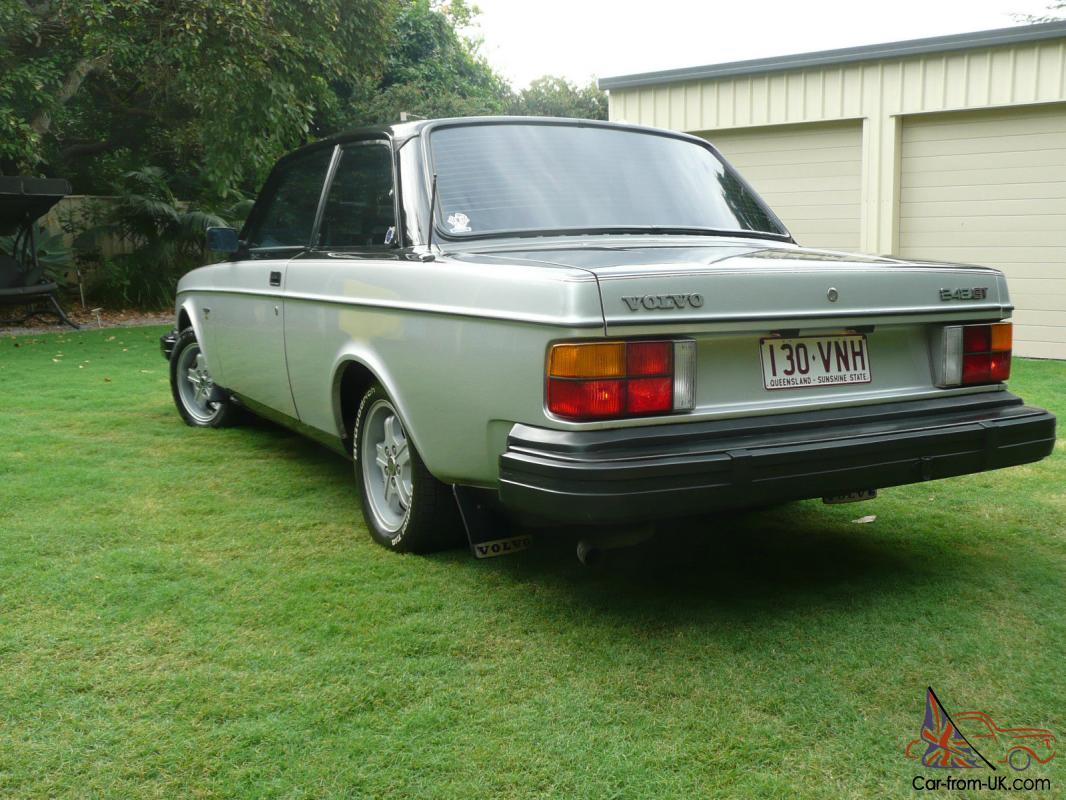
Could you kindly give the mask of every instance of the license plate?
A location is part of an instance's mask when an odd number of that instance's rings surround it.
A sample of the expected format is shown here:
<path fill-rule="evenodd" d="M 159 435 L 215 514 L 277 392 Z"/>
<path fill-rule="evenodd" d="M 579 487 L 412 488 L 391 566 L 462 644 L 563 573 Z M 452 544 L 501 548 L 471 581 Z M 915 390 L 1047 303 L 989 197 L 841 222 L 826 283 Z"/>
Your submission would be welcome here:
<path fill-rule="evenodd" d="M 866 336 L 858 334 L 792 338 L 761 338 L 761 351 L 764 387 L 771 390 L 870 383 L 872 379 Z"/>

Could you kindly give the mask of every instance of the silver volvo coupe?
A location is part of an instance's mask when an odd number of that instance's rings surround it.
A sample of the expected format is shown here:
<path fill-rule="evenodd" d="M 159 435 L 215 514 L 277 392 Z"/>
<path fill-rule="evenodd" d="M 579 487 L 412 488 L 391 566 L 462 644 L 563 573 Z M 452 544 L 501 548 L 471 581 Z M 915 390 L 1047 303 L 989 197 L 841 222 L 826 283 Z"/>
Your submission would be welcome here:
<path fill-rule="evenodd" d="M 243 230 L 211 229 L 208 243 L 228 258 L 188 273 L 177 287 L 177 328 L 162 340 L 178 411 L 190 426 L 230 425 L 245 409 L 287 424 L 352 458 L 368 529 L 378 542 L 397 551 L 424 552 L 450 544 L 465 531 L 479 556 L 508 551 L 514 543 L 505 523 L 618 525 L 810 498 L 858 499 L 877 489 L 1037 461 L 1054 449 L 1055 418 L 1009 392 L 1012 308 L 1004 275 L 993 269 L 803 249 L 755 192 L 708 142 L 672 131 L 563 119 L 475 118 L 416 122 L 361 130 L 307 146 L 283 158 L 270 175 Z"/>

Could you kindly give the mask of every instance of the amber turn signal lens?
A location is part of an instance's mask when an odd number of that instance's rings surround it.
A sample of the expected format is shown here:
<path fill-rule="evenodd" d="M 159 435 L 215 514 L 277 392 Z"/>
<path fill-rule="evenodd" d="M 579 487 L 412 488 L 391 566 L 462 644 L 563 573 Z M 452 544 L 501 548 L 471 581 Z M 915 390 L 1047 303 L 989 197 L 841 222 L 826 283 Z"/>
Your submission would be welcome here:
<path fill-rule="evenodd" d="M 991 344 L 989 350 L 999 352 L 1012 351 L 1012 323 L 1006 322 L 989 325 L 991 332 Z"/>
<path fill-rule="evenodd" d="M 609 343 L 591 343 L 561 344 L 553 346 L 550 357 L 549 372 L 550 377 L 579 378 L 593 378 L 624 377 L 626 373 L 626 349 L 623 341 Z"/>

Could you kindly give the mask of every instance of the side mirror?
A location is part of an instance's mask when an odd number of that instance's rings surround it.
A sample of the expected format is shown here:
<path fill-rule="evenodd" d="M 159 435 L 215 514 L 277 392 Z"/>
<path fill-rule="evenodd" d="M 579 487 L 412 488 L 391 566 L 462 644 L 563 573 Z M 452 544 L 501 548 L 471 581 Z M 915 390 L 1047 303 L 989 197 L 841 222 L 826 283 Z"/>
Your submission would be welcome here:
<path fill-rule="evenodd" d="M 226 227 L 211 227 L 206 229 L 206 240 L 208 249 L 215 252 L 230 254 L 238 252 L 240 245 L 238 237 L 238 233 L 235 229 Z"/>

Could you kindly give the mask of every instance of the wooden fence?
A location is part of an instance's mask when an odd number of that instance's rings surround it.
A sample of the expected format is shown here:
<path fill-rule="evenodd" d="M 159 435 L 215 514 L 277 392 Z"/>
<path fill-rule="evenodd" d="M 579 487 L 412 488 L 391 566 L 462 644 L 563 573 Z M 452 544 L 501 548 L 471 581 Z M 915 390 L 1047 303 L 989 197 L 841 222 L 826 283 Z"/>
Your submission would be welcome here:
<path fill-rule="evenodd" d="M 110 196 L 70 195 L 61 200 L 40 221 L 47 233 L 61 233 L 66 246 L 72 247 L 76 235 L 94 226 L 110 204 L 118 199 Z M 107 257 L 132 252 L 130 243 L 116 236 L 104 236 L 97 242 L 102 256 Z"/>

